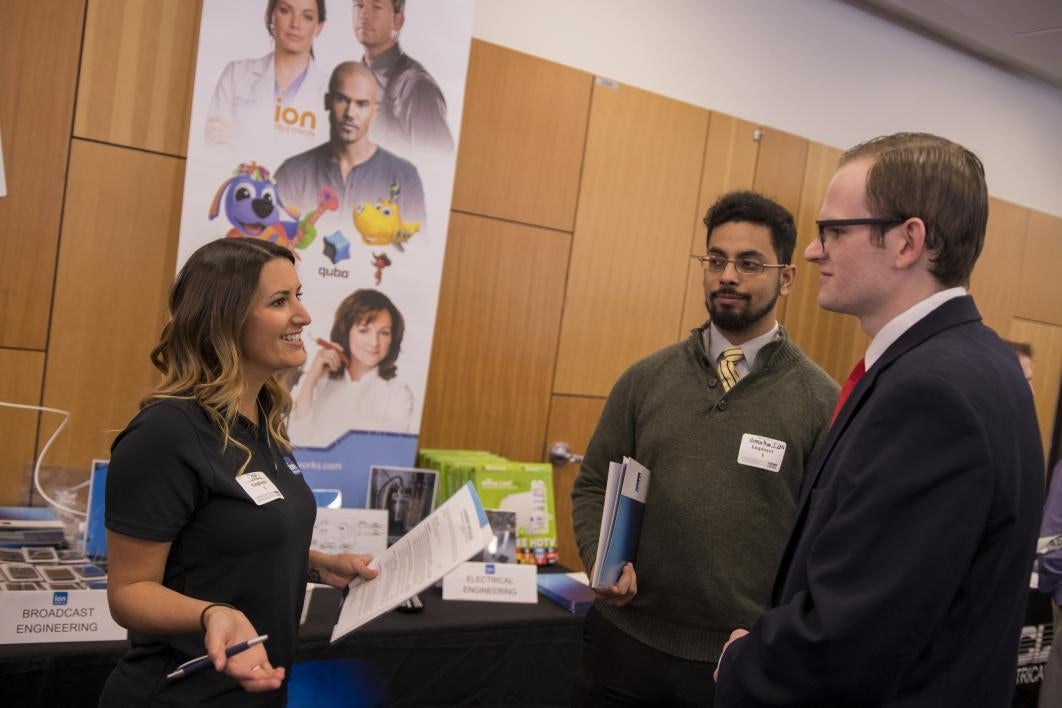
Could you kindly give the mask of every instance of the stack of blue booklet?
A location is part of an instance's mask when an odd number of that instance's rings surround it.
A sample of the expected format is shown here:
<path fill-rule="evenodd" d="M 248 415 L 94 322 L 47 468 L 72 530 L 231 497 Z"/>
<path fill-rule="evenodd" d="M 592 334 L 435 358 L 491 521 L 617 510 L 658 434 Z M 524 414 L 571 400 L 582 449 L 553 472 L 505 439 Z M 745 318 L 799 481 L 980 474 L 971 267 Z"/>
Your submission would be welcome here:
<path fill-rule="evenodd" d="M 538 592 L 545 596 L 573 614 L 582 614 L 587 612 L 592 605 L 595 596 L 588 584 L 588 579 L 585 573 L 549 573 L 539 572 L 537 578 Z"/>
<path fill-rule="evenodd" d="M 590 585 L 594 588 L 607 587 L 615 584 L 620 577 L 624 564 L 635 561 L 650 479 L 650 471 L 631 457 L 624 457 L 622 463 L 610 461 L 596 558 Z"/>

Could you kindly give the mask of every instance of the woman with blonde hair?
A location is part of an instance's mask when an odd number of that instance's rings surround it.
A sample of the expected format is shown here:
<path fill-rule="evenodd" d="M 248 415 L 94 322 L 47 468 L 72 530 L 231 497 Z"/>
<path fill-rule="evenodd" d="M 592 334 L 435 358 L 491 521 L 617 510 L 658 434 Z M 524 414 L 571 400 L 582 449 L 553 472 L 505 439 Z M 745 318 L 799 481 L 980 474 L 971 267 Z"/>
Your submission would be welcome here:
<path fill-rule="evenodd" d="M 213 241 L 194 252 L 179 273 L 170 293 L 170 318 L 151 356 L 163 379 L 113 445 L 106 490 L 106 521 L 109 558 L 108 600 L 114 620 L 130 630 L 130 648 L 108 680 L 99 705 L 284 706 L 307 579 L 344 588 L 355 576 L 372 577 L 367 556 L 323 554 L 308 550 L 317 507 L 293 457 L 285 426 L 292 399 L 275 378 L 276 372 L 306 361 L 300 334 L 309 321 L 292 255 L 287 249 L 265 241 L 239 238 Z M 214 666 L 181 678 L 167 678 L 179 665 L 206 652 Z M 227 658 L 225 648 L 267 634 L 268 641 Z"/>

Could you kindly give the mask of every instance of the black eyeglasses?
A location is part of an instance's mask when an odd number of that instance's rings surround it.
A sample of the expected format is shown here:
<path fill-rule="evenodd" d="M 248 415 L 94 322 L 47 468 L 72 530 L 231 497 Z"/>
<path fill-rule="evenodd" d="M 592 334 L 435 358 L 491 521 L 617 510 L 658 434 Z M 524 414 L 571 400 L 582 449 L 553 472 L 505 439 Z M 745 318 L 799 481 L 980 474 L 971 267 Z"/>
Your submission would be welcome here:
<path fill-rule="evenodd" d="M 750 257 L 742 257 L 735 259 L 729 259 L 717 254 L 711 254 L 704 256 L 691 256 L 699 261 L 704 269 L 711 272 L 723 272 L 729 263 L 733 263 L 738 274 L 751 276 L 763 273 L 765 268 L 785 268 L 788 264 L 768 264 L 756 258 Z"/>
<path fill-rule="evenodd" d="M 835 228 L 859 226 L 879 226 L 883 227 L 883 231 L 893 227 L 904 223 L 907 219 L 899 219 L 888 217 L 868 217 L 866 218 L 840 219 L 830 220 L 817 220 L 816 222 L 818 229 L 818 238 L 824 254 L 826 253 L 826 230 L 830 228 Z"/>

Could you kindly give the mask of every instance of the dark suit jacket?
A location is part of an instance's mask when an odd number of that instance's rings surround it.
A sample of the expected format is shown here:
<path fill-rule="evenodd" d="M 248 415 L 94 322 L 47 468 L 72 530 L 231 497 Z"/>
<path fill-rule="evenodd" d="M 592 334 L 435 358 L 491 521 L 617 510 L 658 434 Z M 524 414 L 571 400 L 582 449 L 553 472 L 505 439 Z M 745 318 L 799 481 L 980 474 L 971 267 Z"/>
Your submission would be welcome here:
<path fill-rule="evenodd" d="M 770 609 L 754 624 L 750 635 L 732 644 L 721 659 L 716 708 L 871 706 L 942 708 L 1007 707 L 1015 684 L 1016 658 L 1043 495 L 1043 454 L 1030 391 L 1013 352 L 983 323 L 970 296 L 949 300 L 902 335 L 871 368 L 853 391 L 809 471 L 795 524 L 780 566 Z"/>

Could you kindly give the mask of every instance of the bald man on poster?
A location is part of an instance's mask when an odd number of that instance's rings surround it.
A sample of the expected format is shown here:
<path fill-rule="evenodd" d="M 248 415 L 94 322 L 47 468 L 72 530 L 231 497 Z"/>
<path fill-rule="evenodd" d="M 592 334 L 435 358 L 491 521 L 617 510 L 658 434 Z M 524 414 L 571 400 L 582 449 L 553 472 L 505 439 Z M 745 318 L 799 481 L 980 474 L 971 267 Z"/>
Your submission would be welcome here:
<path fill-rule="evenodd" d="M 324 102 L 329 118 L 329 141 L 285 160 L 278 169 L 275 177 L 283 204 L 297 207 L 303 214 L 317 207 L 323 187 L 331 187 L 338 194 L 342 221 L 348 224 L 351 212 L 362 203 L 387 199 L 399 205 L 403 221 L 422 221 L 425 217 L 425 202 L 422 183 L 416 166 L 374 142 L 368 133 L 377 115 L 377 87 L 372 73 L 359 62 L 344 62 L 333 68 Z"/>
<path fill-rule="evenodd" d="M 810 243 L 804 257 L 820 266 L 819 306 L 856 316 L 871 341 L 865 357 L 853 371 L 821 453 L 811 467 L 772 594 L 772 607 L 749 628 L 734 631 L 717 670 L 716 708 L 879 706 L 914 708 L 1009 707 L 1015 683 L 1016 657 L 1043 497 L 1044 460 L 1031 393 L 1014 354 L 982 320 L 965 288 L 984 242 L 989 201 L 981 162 L 971 151 L 942 138 L 924 134 L 898 134 L 870 140 L 844 153 L 820 210 L 819 237 Z"/>

